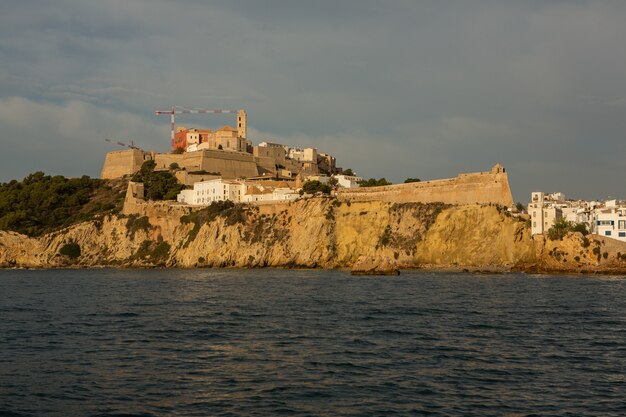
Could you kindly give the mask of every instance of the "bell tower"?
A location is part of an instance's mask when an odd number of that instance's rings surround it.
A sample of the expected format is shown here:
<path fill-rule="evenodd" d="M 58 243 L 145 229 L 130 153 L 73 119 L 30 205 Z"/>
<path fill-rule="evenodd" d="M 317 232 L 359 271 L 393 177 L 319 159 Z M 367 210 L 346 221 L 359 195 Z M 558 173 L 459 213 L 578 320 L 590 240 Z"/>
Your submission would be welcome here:
<path fill-rule="evenodd" d="M 247 139 L 247 116 L 245 110 L 241 109 L 238 111 L 237 120 L 237 133 L 239 138 Z"/>

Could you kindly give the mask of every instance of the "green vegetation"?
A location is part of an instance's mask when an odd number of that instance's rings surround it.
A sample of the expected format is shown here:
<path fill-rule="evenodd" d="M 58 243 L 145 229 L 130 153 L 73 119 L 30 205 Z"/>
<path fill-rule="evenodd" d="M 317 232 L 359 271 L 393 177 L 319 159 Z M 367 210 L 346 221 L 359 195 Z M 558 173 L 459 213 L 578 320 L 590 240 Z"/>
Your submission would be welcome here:
<path fill-rule="evenodd" d="M 139 171 L 133 176 L 132 181 L 143 183 L 146 197 L 151 200 L 171 200 L 176 199 L 177 194 L 184 188 L 184 185 L 179 183 L 177 179 L 168 171 L 155 171 L 156 163 L 152 160 L 147 160 L 142 165 Z"/>
<path fill-rule="evenodd" d="M 172 154 L 180 154 L 184 153 L 184 149 L 181 147 L 180 147 L 176 148 L 176 149 L 172 151 Z"/>
<path fill-rule="evenodd" d="M 359 185 L 361 187 L 373 187 L 390 185 L 393 184 L 389 182 L 384 178 L 377 179 L 371 178 L 370 179 L 362 181 Z"/>
<path fill-rule="evenodd" d="M 169 165 L 169 169 L 172 171 L 179 170 L 180 168 L 179 164 L 175 162 L 173 162 Z"/>
<path fill-rule="evenodd" d="M 209 172 L 205 170 L 198 170 L 194 171 L 189 171 L 188 174 L 193 175 L 210 175 L 221 176 L 221 173 L 219 172 Z"/>
<path fill-rule="evenodd" d="M 149 222 L 149 218 L 146 216 L 141 216 L 134 214 L 129 216 L 126 224 L 127 232 L 128 236 L 134 236 L 137 231 L 142 230 L 147 231 L 148 229 L 153 227 Z"/>
<path fill-rule="evenodd" d="M 414 254 L 418 243 L 422 240 L 426 233 L 435 222 L 440 213 L 451 205 L 438 202 L 432 203 L 425 203 L 413 202 L 411 203 L 395 203 L 389 207 L 390 220 L 380 237 L 376 248 L 387 247 L 401 251 L 409 255 Z M 399 227 L 401 220 L 407 216 L 411 216 L 419 222 L 418 227 L 409 231 L 403 230 Z M 362 212 L 359 214 L 366 214 L 366 212 Z"/>
<path fill-rule="evenodd" d="M 319 193 L 326 194 L 330 194 L 332 189 L 329 185 L 321 183 L 320 181 L 315 180 L 313 181 L 308 181 L 304 183 L 300 192 L 300 195 L 307 194 L 315 194 Z"/>
<path fill-rule="evenodd" d="M 69 225 L 90 219 L 99 214 L 117 213 L 121 208 L 125 192 L 125 185 L 124 181 L 110 182 L 85 176 L 78 178 L 66 178 L 62 176 L 52 176 L 46 175 L 42 172 L 34 172 L 21 181 L 13 180 L 7 183 L 0 184 L 0 230 L 9 230 L 32 236 L 38 236 Z"/>
<path fill-rule="evenodd" d="M 406 179 L 405 179 L 404 183 L 410 183 L 421 182 L 421 179 L 417 178 L 408 178 Z"/>
<path fill-rule="evenodd" d="M 60 254 L 68 257 L 72 259 L 75 259 L 81 256 L 81 250 L 80 245 L 74 242 L 70 242 L 61 247 L 59 251 Z"/>
<path fill-rule="evenodd" d="M 195 239 L 202 225 L 212 222 L 218 217 L 223 217 L 227 226 L 246 222 L 246 207 L 242 204 L 236 204 L 229 200 L 223 201 L 213 202 L 207 207 L 189 214 L 181 216 L 180 221 L 183 224 L 194 224 L 193 228 L 189 233 L 186 245 Z"/>
<path fill-rule="evenodd" d="M 347 169 L 342 171 L 342 174 L 348 176 L 353 176 L 355 175 L 352 169 L 350 168 Z"/>
<path fill-rule="evenodd" d="M 517 212 L 522 213 L 526 210 L 526 208 L 523 203 L 519 202 L 518 201 L 515 205 Z"/>
<path fill-rule="evenodd" d="M 562 219 L 557 222 L 549 229 L 547 233 L 547 237 L 551 240 L 562 240 L 565 235 L 570 232 L 579 232 L 586 236 L 588 233 L 585 225 L 581 223 L 575 224 L 564 219 Z"/>
<path fill-rule="evenodd" d="M 129 259 L 134 260 L 138 260 L 149 261 L 157 265 L 164 265 L 171 249 L 171 245 L 160 237 L 158 242 L 147 240 L 143 241 L 135 254 Z"/>

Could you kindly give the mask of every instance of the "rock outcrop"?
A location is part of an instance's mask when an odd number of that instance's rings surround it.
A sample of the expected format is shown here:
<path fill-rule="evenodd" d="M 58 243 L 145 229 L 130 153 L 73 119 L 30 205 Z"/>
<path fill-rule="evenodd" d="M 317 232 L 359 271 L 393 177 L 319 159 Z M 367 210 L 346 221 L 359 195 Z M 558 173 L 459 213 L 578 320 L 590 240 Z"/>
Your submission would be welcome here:
<path fill-rule="evenodd" d="M 149 203 L 137 208 L 136 214 L 106 217 L 81 223 L 38 238 L 32 238 L 12 232 L 0 232 L 0 267 L 92 267 L 111 266 L 134 267 L 291 267 L 350 268 L 367 263 L 370 270 L 383 270 L 389 265 L 399 268 L 444 268 L 482 270 L 578 271 L 617 271 L 626 269 L 626 244 L 608 239 L 569 235 L 562 241 L 554 242 L 531 238 L 529 228 L 523 221 L 512 217 L 498 205 L 475 205 L 453 206 L 437 203 L 342 202 L 326 198 L 315 198 L 289 203 L 244 207 L 236 206 L 221 213 L 191 212 L 188 208 Z M 73 258 L 59 253 L 68 243 L 80 246 L 80 255 Z"/>

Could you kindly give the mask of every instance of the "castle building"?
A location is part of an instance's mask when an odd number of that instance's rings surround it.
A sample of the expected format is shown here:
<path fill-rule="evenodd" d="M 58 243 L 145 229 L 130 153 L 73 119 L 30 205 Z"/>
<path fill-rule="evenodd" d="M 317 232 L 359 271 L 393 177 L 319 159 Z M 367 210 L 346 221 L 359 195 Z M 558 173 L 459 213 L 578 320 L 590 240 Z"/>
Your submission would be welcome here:
<path fill-rule="evenodd" d="M 224 126 L 216 130 L 179 127 L 174 134 L 171 153 L 146 152 L 138 149 L 108 152 L 100 177 L 104 179 L 116 178 L 137 172 L 144 161 L 150 159 L 156 161 L 156 170 L 167 170 L 174 162 L 185 174 L 183 180 L 186 184 L 205 179 L 205 175 L 219 176 L 226 179 L 232 179 L 258 177 L 292 179 L 300 173 L 309 175 L 323 173 L 330 175 L 336 173 L 335 158 L 328 154 L 318 153 L 315 148 L 294 148 L 273 142 L 263 142 L 253 147 L 247 136 L 247 114 L 243 109 L 237 112 L 236 127 Z"/>
<path fill-rule="evenodd" d="M 229 150 L 243 152 L 247 152 L 247 142 L 246 138 L 247 132 L 247 116 L 245 110 L 239 110 L 237 118 L 237 127 L 224 126 L 214 131 L 207 129 L 188 129 L 180 126 L 174 136 L 174 140 L 172 144 L 172 150 L 176 150 L 180 149 L 189 152 L 205 149 L 212 149 Z"/>

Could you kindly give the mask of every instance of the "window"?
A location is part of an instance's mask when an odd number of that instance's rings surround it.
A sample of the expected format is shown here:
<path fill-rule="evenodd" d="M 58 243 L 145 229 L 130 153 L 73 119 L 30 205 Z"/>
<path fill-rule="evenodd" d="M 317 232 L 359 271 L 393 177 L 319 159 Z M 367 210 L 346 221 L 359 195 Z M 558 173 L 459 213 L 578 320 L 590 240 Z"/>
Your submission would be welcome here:
<path fill-rule="evenodd" d="M 611 236 L 611 231 L 605 231 L 605 236 Z"/>
<path fill-rule="evenodd" d="M 533 222 L 533 227 L 536 227 L 536 222 Z"/>
<path fill-rule="evenodd" d="M 626 220 L 619 220 L 618 223 L 618 229 L 626 229 Z"/>
<path fill-rule="evenodd" d="M 626 237 L 626 232 L 619 232 L 618 235 L 620 237 Z"/>

